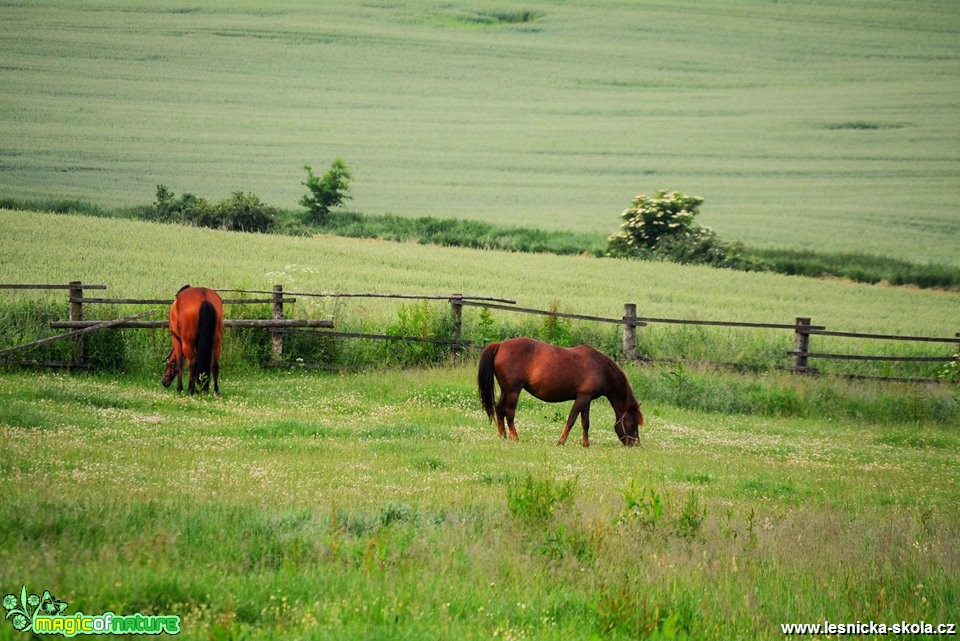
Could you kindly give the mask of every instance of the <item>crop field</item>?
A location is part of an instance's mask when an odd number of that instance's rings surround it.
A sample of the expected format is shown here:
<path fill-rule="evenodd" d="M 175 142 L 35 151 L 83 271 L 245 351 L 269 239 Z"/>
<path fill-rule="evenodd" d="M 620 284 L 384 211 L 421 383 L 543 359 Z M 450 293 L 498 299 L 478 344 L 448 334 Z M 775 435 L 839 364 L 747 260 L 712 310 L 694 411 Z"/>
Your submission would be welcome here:
<path fill-rule="evenodd" d="M 220 2 L 197 5 L 119 0 L 0 2 L 0 198 L 76 198 L 114 206 L 149 202 L 158 183 L 216 200 L 238 190 L 255 193 L 276 206 L 294 208 L 302 194 L 303 166 L 324 167 L 339 155 L 354 169 L 353 206 L 362 212 L 442 216 L 612 234 L 634 195 L 672 188 L 705 197 L 702 220 L 725 238 L 757 246 L 871 253 L 914 261 L 959 265 L 960 137 L 957 36 L 960 32 L 960 5 L 951 1 L 913 3 L 865 0 L 793 3 L 749 1 L 646 3 L 608 1 L 561 3 L 535 1 L 507 11 L 502 3 L 482 1 L 466 6 L 425 0 L 397 3 Z"/>
<path fill-rule="evenodd" d="M 124 373 L 70 374 L 4 370 L 0 399 L 0 584 L 7 593 L 50 591 L 73 612 L 179 616 L 184 639 L 779 639 L 782 623 L 956 623 L 960 618 L 959 434 L 956 387 L 869 383 L 768 374 L 752 375 L 625 365 L 647 417 L 640 448 L 622 448 L 612 431 L 613 413 L 602 398 L 594 404 L 590 448 L 554 445 L 569 406 L 544 404 L 524 394 L 518 409 L 519 443 L 500 441 L 480 408 L 470 356 L 428 368 L 369 367 L 358 372 L 272 372 L 237 362 L 244 356 L 228 345 L 223 362 L 222 397 L 179 397 L 157 384 L 167 339 L 154 340 L 152 362 Z M 956 294 L 621 260 L 479 251 L 323 237 L 301 238 L 234 233 L 121 220 L 0 210 L 0 282 L 103 282 L 111 296 L 168 297 L 183 283 L 258 289 L 280 283 L 289 291 L 465 292 L 518 298 L 521 304 L 616 316 L 627 300 L 653 315 L 747 320 L 790 320 L 799 310 L 840 329 L 947 335 L 955 328 Z M 304 300 L 294 305 L 298 315 L 382 323 L 397 312 L 369 301 L 343 308 Z M 701 331 L 684 344 L 737 349 L 737 337 Z M 2 308 L 63 294 L 5 292 Z M 20 639 L 9 618 L 0 622 L 0 639 Z"/>

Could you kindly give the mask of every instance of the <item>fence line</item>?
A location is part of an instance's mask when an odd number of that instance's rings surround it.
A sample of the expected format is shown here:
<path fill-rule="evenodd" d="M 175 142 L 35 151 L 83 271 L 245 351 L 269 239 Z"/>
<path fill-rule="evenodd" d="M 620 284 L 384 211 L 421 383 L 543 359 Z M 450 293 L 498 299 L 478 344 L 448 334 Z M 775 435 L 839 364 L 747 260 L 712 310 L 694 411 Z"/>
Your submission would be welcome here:
<path fill-rule="evenodd" d="M 467 301 L 487 301 L 511 304 L 516 304 L 515 300 L 504 298 L 485 296 L 460 294 L 440 295 L 414 294 L 384 293 L 322 293 L 284 292 L 289 295 L 306 297 L 333 298 L 376 298 L 399 299 L 438 300 L 448 300 L 452 298 L 457 298 Z M 226 292 L 268 294 L 272 294 L 276 291 L 258 290 L 218 289 L 217 292 Z"/>
<path fill-rule="evenodd" d="M 225 319 L 225 327 L 263 328 L 270 332 L 273 363 L 283 365 L 283 335 L 288 334 L 311 334 L 341 338 L 421 342 L 449 345 L 459 349 L 473 346 L 472 341 L 462 339 L 462 307 L 479 307 L 518 313 L 623 325 L 623 355 L 626 360 L 671 362 L 677 359 L 650 359 L 636 352 L 636 329 L 652 324 L 663 324 L 788 330 L 794 333 L 794 348 L 784 353 L 792 358 L 792 364 L 784 369 L 798 373 L 817 373 L 818 369 L 809 364 L 809 359 L 825 359 L 900 362 L 950 362 L 960 359 L 960 352 L 947 356 L 888 356 L 822 353 L 810 350 L 810 341 L 812 336 L 829 336 L 854 339 L 936 342 L 960 345 L 960 333 L 953 337 L 908 336 L 835 331 L 829 330 L 823 325 L 813 325 L 810 318 L 797 317 L 793 323 L 773 323 L 678 319 L 638 316 L 635 303 L 625 303 L 623 317 L 616 318 L 569 313 L 516 306 L 516 301 L 507 298 L 456 293 L 445 295 L 376 293 L 331 293 L 285 292 L 280 284 L 270 290 L 221 289 L 216 291 L 247 294 L 270 294 L 270 298 L 223 300 L 227 304 L 271 304 L 271 319 Z M 453 324 L 453 339 L 442 339 L 355 332 L 321 331 L 334 329 L 332 320 L 293 319 L 284 317 L 284 305 L 296 303 L 296 297 L 367 298 L 449 301 Z M 145 312 L 113 321 L 84 320 L 84 304 L 170 305 L 174 299 L 149 299 L 84 297 L 84 290 L 104 290 L 107 286 L 86 284 L 76 281 L 66 285 L 0 284 L 0 290 L 68 289 L 70 320 L 50 322 L 51 328 L 74 330 L 67 333 L 0 351 L 0 355 L 28 349 L 43 343 L 72 338 L 75 344 L 72 362 L 59 364 L 83 368 L 83 335 L 91 331 L 122 328 L 161 329 L 169 327 L 166 320 L 142 321 L 136 319 L 149 314 Z M 849 375 L 853 378 L 910 381 L 931 381 L 935 379 L 860 376 Z"/>
<path fill-rule="evenodd" d="M 478 303 L 464 300 L 461 304 L 467 306 L 484 307 L 490 309 L 497 309 L 520 313 L 543 315 L 559 318 L 564 318 L 587 321 L 620 324 L 624 324 L 626 321 L 635 322 L 635 326 L 643 326 L 647 324 L 635 318 L 628 319 L 622 318 L 612 318 L 551 311 L 502 305 Z"/>

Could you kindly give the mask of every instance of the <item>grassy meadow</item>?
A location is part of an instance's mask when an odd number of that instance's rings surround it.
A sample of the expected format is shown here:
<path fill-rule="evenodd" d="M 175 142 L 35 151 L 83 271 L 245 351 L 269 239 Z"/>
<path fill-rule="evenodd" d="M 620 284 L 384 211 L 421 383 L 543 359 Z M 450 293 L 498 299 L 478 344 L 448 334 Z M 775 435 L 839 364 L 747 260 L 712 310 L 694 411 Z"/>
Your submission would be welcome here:
<path fill-rule="evenodd" d="M 0 390 L 0 519 L 0 586 L 49 591 L 69 604 L 68 612 L 179 614 L 184 639 L 779 639 L 781 622 L 957 622 L 960 569 L 957 505 L 960 498 L 959 436 L 954 425 L 706 413 L 648 404 L 641 448 L 622 448 L 611 428 L 613 414 L 603 400 L 595 405 L 591 448 L 554 446 L 566 409 L 523 398 L 518 410 L 519 444 L 500 441 L 475 400 L 474 369 L 470 366 L 347 374 L 267 373 L 225 377 L 223 398 L 177 398 L 151 378 L 8 373 Z M 632 366 L 628 374 L 638 386 L 651 373 Z M 0 627 L 0 639 L 20 638 L 7 620 Z"/>
<path fill-rule="evenodd" d="M 524 395 L 518 409 L 519 444 L 500 441 L 476 401 L 474 363 L 470 355 L 429 368 L 370 367 L 358 372 L 269 371 L 249 366 L 229 332 L 223 362 L 222 397 L 181 398 L 157 385 L 167 338 L 153 332 L 140 347 L 153 355 L 130 372 L 85 374 L 3 371 L 0 404 L 0 584 L 5 592 L 48 590 L 68 605 L 68 613 L 178 614 L 185 639 L 770 639 L 788 622 L 957 622 L 960 529 L 955 517 L 960 498 L 958 400 L 954 385 L 926 386 L 634 365 L 625 366 L 648 419 L 639 448 L 622 448 L 614 435 L 612 410 L 600 399 L 592 410 L 591 448 L 554 446 L 569 406 L 544 404 Z M 301 238 L 233 233 L 143 222 L 0 210 L 1 281 L 107 283 L 107 296 L 167 297 L 184 283 L 257 289 L 280 283 L 289 291 L 461 292 L 517 298 L 520 304 L 615 316 L 629 300 L 649 315 L 789 321 L 800 309 L 834 328 L 942 334 L 954 328 L 957 294 L 612 259 L 501 253 L 327 237 Z M 397 315 L 396 303 L 299 300 L 295 314 L 382 326 Z M 776 351 L 778 340 L 700 330 L 682 339 L 645 327 L 648 342 L 700 349 Z M 63 292 L 5 292 L 3 309 L 46 302 L 64 309 Z M 8 619 L 0 627 L 0 639 L 20 639 Z M 477 330 L 475 310 L 466 310 L 467 332 Z M 520 322 L 497 314 L 496 326 Z"/>
<path fill-rule="evenodd" d="M 466 7 L 431 0 L 391 3 L 216 2 L 191 7 L 140 0 L 47 0 L 0 4 L 0 141 L 0 196 L 23 199 L 76 198 L 112 206 L 150 202 L 157 183 L 217 200 L 236 190 L 253 192 L 272 204 L 293 209 L 302 194 L 303 164 L 320 168 L 340 156 L 354 169 L 353 206 L 362 212 L 450 217 L 605 233 L 616 231 L 620 214 L 636 194 L 671 188 L 706 198 L 702 219 L 724 238 L 755 246 L 880 255 L 959 266 L 957 209 L 960 199 L 957 51 L 960 5 L 948 1 L 913 3 L 865 0 L 792 4 L 749 1 L 642 3 L 603 0 L 571 3 L 535 2 L 508 11 L 500 2 L 481 1 Z"/>

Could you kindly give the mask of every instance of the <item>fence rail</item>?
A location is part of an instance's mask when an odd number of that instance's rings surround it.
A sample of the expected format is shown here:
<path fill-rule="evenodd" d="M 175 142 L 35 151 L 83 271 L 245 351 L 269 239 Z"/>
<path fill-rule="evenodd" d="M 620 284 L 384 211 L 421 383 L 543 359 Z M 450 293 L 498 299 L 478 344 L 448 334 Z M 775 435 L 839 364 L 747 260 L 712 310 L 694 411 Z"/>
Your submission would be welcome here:
<path fill-rule="evenodd" d="M 679 319 L 638 316 L 636 304 L 624 303 L 622 317 L 610 317 L 560 312 L 517 306 L 516 301 L 508 298 L 457 293 L 445 295 L 373 293 L 288 292 L 278 284 L 271 290 L 220 289 L 220 293 L 267 294 L 268 298 L 226 298 L 223 303 L 233 305 L 256 304 L 271 306 L 271 317 L 267 319 L 225 319 L 225 327 L 261 328 L 270 332 L 273 363 L 283 365 L 283 336 L 290 334 L 307 334 L 349 339 L 423 342 L 448 345 L 456 349 L 482 347 L 462 338 L 462 316 L 464 307 L 476 307 L 590 322 L 622 325 L 623 329 L 623 357 L 628 360 L 649 361 L 673 361 L 678 359 L 651 359 L 637 352 L 636 329 L 655 324 L 665 324 L 783 330 L 793 332 L 794 348 L 783 353 L 793 361 L 786 369 L 798 373 L 818 373 L 817 368 L 810 365 L 810 359 L 903 362 L 949 362 L 960 360 L 960 352 L 942 356 L 912 356 L 837 354 L 813 351 L 809 345 L 813 336 L 827 336 L 859 340 L 933 342 L 957 345 L 960 351 L 960 333 L 953 337 L 910 336 L 834 331 L 823 325 L 814 325 L 808 317 L 796 317 L 793 323 L 780 323 Z M 338 298 L 367 298 L 448 301 L 453 322 L 453 337 L 449 339 L 356 332 L 326 331 L 335 328 L 332 320 L 284 318 L 284 306 L 297 302 L 297 297 Z M 84 290 L 106 290 L 106 286 L 75 281 L 68 284 L 0 284 L 0 290 L 68 290 L 69 320 L 50 322 L 50 328 L 71 330 L 66 333 L 0 351 L 0 358 L 46 343 L 62 340 L 73 340 L 73 360 L 65 363 L 46 361 L 17 361 L 22 364 L 50 366 L 85 367 L 83 355 L 83 338 L 87 333 L 104 329 L 164 329 L 169 326 L 167 320 L 137 320 L 158 311 L 153 310 L 110 321 L 84 319 L 84 306 L 98 304 L 139 305 L 170 305 L 174 299 L 85 297 Z M 867 378 L 904 381 L 930 381 L 935 379 L 851 375 L 852 378 Z"/>

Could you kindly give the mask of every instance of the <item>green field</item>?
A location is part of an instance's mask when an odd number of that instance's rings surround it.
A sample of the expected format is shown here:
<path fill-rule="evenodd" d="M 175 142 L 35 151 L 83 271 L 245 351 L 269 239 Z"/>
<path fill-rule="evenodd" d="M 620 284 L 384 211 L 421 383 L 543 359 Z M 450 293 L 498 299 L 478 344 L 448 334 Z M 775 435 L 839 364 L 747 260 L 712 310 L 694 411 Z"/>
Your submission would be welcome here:
<path fill-rule="evenodd" d="M 250 191 L 277 206 L 293 208 L 302 194 L 303 164 L 322 168 L 339 155 L 354 169 L 353 206 L 362 212 L 431 215 L 611 234 L 635 194 L 671 188 L 705 197 L 702 219 L 724 238 L 762 247 L 869 253 L 915 261 L 959 265 L 960 137 L 957 36 L 960 32 L 960 5 L 952 1 L 915 3 L 862 1 L 801 3 L 733 2 L 534 2 L 510 11 L 498 2 L 477 2 L 468 8 L 444 2 L 374 3 L 261 3 L 249 1 L 170 6 L 142 0 L 0 3 L 0 198 L 76 198 L 113 206 L 150 202 L 157 183 L 217 200 L 236 190 Z"/>

